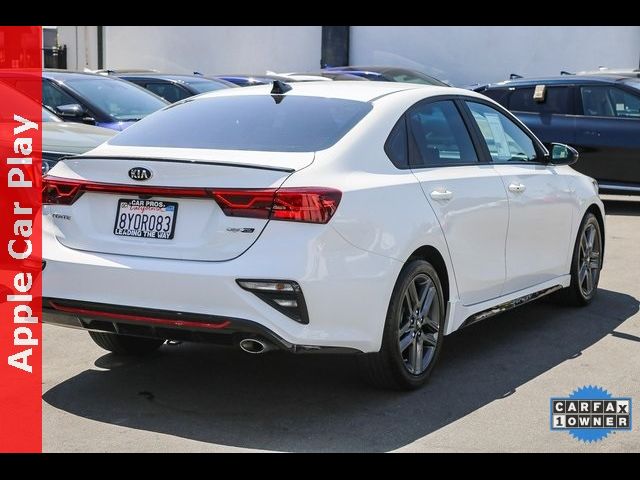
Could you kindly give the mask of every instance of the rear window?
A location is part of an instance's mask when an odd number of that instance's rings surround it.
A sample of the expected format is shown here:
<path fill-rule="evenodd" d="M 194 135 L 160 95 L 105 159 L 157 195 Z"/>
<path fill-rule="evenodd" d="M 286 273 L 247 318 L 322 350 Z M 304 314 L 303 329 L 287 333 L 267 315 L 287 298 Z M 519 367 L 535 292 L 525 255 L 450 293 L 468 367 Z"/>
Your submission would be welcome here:
<path fill-rule="evenodd" d="M 545 100 L 541 103 L 533 99 L 534 87 L 520 88 L 514 90 L 511 94 L 509 102 L 509 109 L 515 111 L 556 114 L 570 114 L 570 89 L 567 87 L 552 87 L 546 86 Z"/>
<path fill-rule="evenodd" d="M 131 126 L 109 141 L 111 145 L 238 150 L 296 152 L 309 152 L 325 149 L 333 145 L 361 120 L 372 108 L 371 104 L 359 101 L 305 96 L 294 96 L 248 95 L 205 98 L 189 100 L 175 104 Z"/>
<path fill-rule="evenodd" d="M 441 86 L 449 86 L 449 85 L 435 78 L 420 72 L 415 72 L 410 70 L 398 69 L 391 69 L 384 72 L 387 77 L 391 77 L 392 80 L 396 82 L 405 82 Z"/>
<path fill-rule="evenodd" d="M 229 86 L 221 82 L 209 81 L 189 81 L 188 84 L 192 89 L 199 93 L 206 93 L 206 92 L 229 88 Z"/>

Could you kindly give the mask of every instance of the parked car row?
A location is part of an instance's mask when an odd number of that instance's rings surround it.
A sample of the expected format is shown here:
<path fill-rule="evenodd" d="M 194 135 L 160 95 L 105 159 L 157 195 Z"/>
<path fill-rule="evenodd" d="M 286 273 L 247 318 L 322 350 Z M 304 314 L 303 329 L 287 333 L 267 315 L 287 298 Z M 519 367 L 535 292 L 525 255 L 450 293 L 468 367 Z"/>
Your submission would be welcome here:
<path fill-rule="evenodd" d="M 558 77 L 525 78 L 513 73 L 509 81 L 469 87 L 493 99 L 515 113 L 547 146 L 554 142 L 562 142 L 574 146 L 582 158 L 575 168 L 597 180 L 603 193 L 640 193 L 640 71 L 632 69 L 601 69 L 575 73 L 563 71 Z M 101 70 L 94 73 L 84 73 L 59 70 L 45 70 L 42 75 L 42 103 L 51 112 L 67 121 L 92 125 L 120 131 L 147 115 L 188 97 L 222 89 L 262 85 L 277 81 L 285 83 L 320 81 L 375 81 L 413 83 L 427 85 L 448 86 L 448 84 L 421 72 L 405 68 L 377 66 L 345 66 L 327 68 L 310 72 L 218 75 L 188 74 L 168 74 L 150 70 Z M 0 81 L 20 90 L 35 76 L 26 73 L 0 72 Z"/>

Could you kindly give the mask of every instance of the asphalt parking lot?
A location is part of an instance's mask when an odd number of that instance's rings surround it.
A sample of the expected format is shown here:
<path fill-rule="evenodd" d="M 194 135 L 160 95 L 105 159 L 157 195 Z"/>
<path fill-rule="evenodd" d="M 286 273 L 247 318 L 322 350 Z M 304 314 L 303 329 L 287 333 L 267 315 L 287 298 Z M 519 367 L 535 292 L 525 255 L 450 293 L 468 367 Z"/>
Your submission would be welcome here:
<path fill-rule="evenodd" d="M 236 350 L 196 344 L 165 345 L 155 356 L 143 360 L 121 359 L 96 347 L 85 332 L 44 325 L 43 423 L 43 450 L 50 452 L 148 452 L 299 451 L 511 451 L 640 452 L 640 198 L 606 197 L 607 214 L 606 250 L 598 297 L 587 309 L 564 308 L 546 301 L 530 304 L 448 336 L 440 363 L 427 387 L 413 393 L 378 391 L 361 382 L 354 360 L 346 356 L 294 356 L 277 352 L 254 357 Z M 611 434 L 601 442 L 588 444 L 577 441 L 567 433 L 549 431 L 549 397 L 567 395 L 583 385 L 599 385 L 615 395 L 634 398 L 634 431 Z"/>

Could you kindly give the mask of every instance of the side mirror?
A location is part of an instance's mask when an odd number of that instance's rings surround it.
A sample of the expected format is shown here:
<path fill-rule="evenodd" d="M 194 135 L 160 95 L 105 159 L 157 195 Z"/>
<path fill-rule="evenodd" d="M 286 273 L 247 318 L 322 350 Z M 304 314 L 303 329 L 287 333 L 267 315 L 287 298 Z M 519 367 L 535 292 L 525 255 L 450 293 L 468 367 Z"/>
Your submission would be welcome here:
<path fill-rule="evenodd" d="M 79 118 L 83 117 L 85 113 L 85 109 L 81 105 L 77 104 L 67 104 L 56 107 L 57 112 L 64 118 Z"/>
<path fill-rule="evenodd" d="M 567 145 L 558 143 L 551 143 L 551 150 L 549 159 L 549 163 L 556 165 L 571 165 L 576 163 L 579 157 L 579 153 L 573 148 Z"/>

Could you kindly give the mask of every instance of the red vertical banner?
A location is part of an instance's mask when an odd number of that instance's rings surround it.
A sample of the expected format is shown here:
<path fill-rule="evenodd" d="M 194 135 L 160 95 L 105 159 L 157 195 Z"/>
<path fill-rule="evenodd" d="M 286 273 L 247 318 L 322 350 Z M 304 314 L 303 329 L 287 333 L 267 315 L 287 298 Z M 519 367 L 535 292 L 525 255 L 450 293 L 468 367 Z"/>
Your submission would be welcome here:
<path fill-rule="evenodd" d="M 0 27 L 0 452 L 40 452 L 42 448 L 42 411 L 41 394 L 42 372 L 41 299 L 42 248 L 41 210 L 42 86 L 42 28 L 23 26 Z"/>

